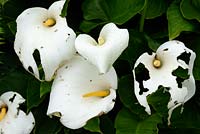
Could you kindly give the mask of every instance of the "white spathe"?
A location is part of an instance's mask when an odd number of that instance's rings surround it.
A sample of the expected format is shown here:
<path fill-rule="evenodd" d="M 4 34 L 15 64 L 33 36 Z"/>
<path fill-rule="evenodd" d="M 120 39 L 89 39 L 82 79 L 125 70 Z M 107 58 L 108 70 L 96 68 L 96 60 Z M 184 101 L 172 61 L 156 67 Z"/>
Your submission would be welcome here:
<path fill-rule="evenodd" d="M 15 92 L 10 91 L 5 93 L 0 96 L 0 107 L 4 105 L 6 105 L 8 110 L 5 116 L 0 122 L 0 133 L 5 134 L 27 134 L 31 133 L 32 129 L 33 129 L 35 124 L 35 120 L 32 113 L 30 112 L 27 114 L 20 110 L 20 105 L 25 102 L 25 99 L 19 94 Z"/>
<path fill-rule="evenodd" d="M 98 67 L 100 73 L 105 73 L 109 70 L 112 65 L 126 48 L 127 48 L 129 39 L 129 34 L 127 29 L 120 29 L 113 23 L 108 23 L 103 27 L 101 31 L 98 39 L 98 43 L 90 36 L 86 34 L 81 34 L 76 38 L 75 43 L 76 51 L 77 49 L 78 53 L 87 59 L 93 64 Z"/>
<path fill-rule="evenodd" d="M 61 66 L 64 61 L 71 59 L 75 52 L 75 44 L 74 46 L 76 36 L 73 30 L 67 26 L 66 18 L 63 18 L 60 16 L 63 5 L 65 1 L 56 1 L 50 6 L 48 10 L 44 8 L 36 7 L 27 9 L 20 14 L 16 20 L 17 24 L 17 31 L 14 46 L 15 51 L 23 65 L 25 69 L 34 75 L 38 79 L 40 79 L 39 72 L 38 68 L 41 68 L 36 64 L 33 54 L 37 49 L 39 52 L 42 67 L 44 71 L 45 78 L 46 82 L 51 80 L 56 70 Z M 42 23 L 50 18 L 53 18 L 56 22 L 54 26 L 46 26 Z"/>
<path fill-rule="evenodd" d="M 159 86 L 167 87 L 171 96 L 171 98 L 168 104 L 168 106 L 169 110 L 173 111 L 172 109 L 181 104 L 183 104 L 191 98 L 195 93 L 196 88 L 195 85 L 195 81 L 192 73 L 194 61 L 196 57 L 196 54 L 191 50 L 186 47 L 185 46 L 182 42 L 173 40 L 175 41 L 169 41 L 163 44 L 157 49 L 156 53 L 152 53 L 152 56 L 147 53 L 142 54 L 137 60 L 134 66 L 133 75 L 134 73 L 134 80 L 135 94 L 140 104 L 146 108 L 145 110 L 146 110 L 150 115 L 151 111 L 147 101 L 146 97 L 157 90 Z M 177 82 L 178 80 L 177 76 L 173 74 L 174 71 L 179 68 L 188 71 L 188 75 L 189 75 L 188 79 L 181 81 L 181 84 Z M 161 61 L 161 66 L 157 68 L 153 66 L 153 63 L 154 59 L 159 59 L 157 60 Z M 139 65 L 144 67 L 144 71 L 140 73 L 137 74 L 136 70 Z"/>
<path fill-rule="evenodd" d="M 116 96 L 117 82 L 117 75 L 113 67 L 106 73 L 100 75 L 97 68 L 82 57 L 76 55 L 71 61 L 59 69 L 56 76 L 52 86 L 50 97 L 49 106 L 48 105 L 47 115 L 52 116 L 59 116 L 62 124 L 67 127 L 73 129 L 77 129 L 83 127 L 89 119 L 94 117 L 102 115 L 101 114 L 109 112 L 114 106 Z M 104 98 L 100 97 L 83 97 L 83 95 L 92 92 L 97 91 L 104 89 L 110 89 L 110 94 Z"/>

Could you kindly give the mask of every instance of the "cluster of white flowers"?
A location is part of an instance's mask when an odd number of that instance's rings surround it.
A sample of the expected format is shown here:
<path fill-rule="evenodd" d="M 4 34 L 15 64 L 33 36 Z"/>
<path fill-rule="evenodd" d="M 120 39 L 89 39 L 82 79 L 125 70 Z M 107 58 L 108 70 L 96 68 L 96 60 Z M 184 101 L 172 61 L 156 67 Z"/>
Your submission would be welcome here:
<path fill-rule="evenodd" d="M 128 45 L 129 37 L 128 29 L 120 29 L 113 23 L 109 23 L 104 26 L 101 31 L 97 42 L 90 36 L 85 34 L 81 34 L 76 37 L 75 33 L 67 24 L 66 18 L 60 16 L 64 3 L 64 1 L 57 1 L 52 4 L 48 10 L 43 8 L 30 8 L 21 13 L 16 20 L 17 24 L 17 31 L 14 46 L 15 51 L 26 70 L 35 76 L 38 80 L 53 81 L 50 96 L 49 105 L 47 111 L 47 115 L 60 117 L 61 123 L 65 126 L 72 129 L 76 129 L 84 126 L 88 120 L 96 116 L 99 116 L 110 111 L 114 106 L 116 97 L 117 81 L 117 75 L 112 65 L 117 59 Z M 44 74 L 44 79 L 41 79 L 42 77 L 40 73 L 42 67 Z M 35 58 L 35 54 L 37 51 L 37 58 Z"/>
<path fill-rule="evenodd" d="M 96 116 L 99 116 L 110 111 L 114 106 L 116 97 L 117 81 L 117 75 L 112 65 L 127 47 L 129 39 L 129 34 L 127 29 L 120 29 L 113 23 L 108 23 L 102 28 L 97 41 L 87 34 L 81 34 L 76 37 L 75 33 L 67 24 L 66 18 L 60 16 L 65 1 L 60 0 L 55 2 L 47 9 L 37 7 L 28 9 L 21 13 L 16 20 L 17 24 L 17 31 L 14 46 L 15 51 L 26 70 L 35 76 L 38 80 L 53 81 L 50 96 L 49 105 L 47 111 L 47 115 L 60 117 L 61 123 L 65 126 L 72 129 L 77 129 L 84 126 L 88 120 Z M 140 104 L 145 107 L 146 112 L 151 113 L 146 97 L 157 90 L 160 86 L 165 87 L 169 91 L 171 98 L 168 104 L 169 111 L 171 111 L 176 107 L 190 99 L 195 94 L 195 81 L 192 73 L 193 65 L 195 58 L 195 53 L 191 50 L 185 47 L 184 43 L 177 41 L 168 41 L 159 47 L 156 53 L 149 54 L 145 53 L 139 57 L 135 64 L 133 71 L 135 90 L 135 94 Z M 0 97 L 0 133 L 9 133 L 14 130 L 16 134 L 26 133 L 30 133 L 34 126 L 35 122 L 34 118 L 31 112 L 27 115 L 19 109 L 19 105 L 25 101 L 19 94 L 12 92 L 7 92 Z M 177 69 L 181 69 L 187 72 L 187 78 L 183 79 L 174 74 Z M 43 80 L 40 72 L 43 68 L 44 76 Z"/>

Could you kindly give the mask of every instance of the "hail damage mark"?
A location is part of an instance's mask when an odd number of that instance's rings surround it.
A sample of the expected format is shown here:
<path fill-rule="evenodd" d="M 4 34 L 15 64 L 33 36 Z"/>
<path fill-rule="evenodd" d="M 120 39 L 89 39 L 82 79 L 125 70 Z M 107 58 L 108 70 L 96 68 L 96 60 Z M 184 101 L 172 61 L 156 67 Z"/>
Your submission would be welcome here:
<path fill-rule="evenodd" d="M 182 54 L 177 57 L 177 60 L 181 59 L 179 60 L 183 60 L 186 64 L 189 64 L 191 53 L 189 51 L 188 54 L 185 50 L 185 52 L 181 53 Z"/>
<path fill-rule="evenodd" d="M 39 53 L 38 49 L 35 49 L 33 53 L 34 54 L 32 54 L 38 69 L 39 73 L 39 78 L 42 79 L 45 73 L 44 72 L 41 62 L 40 51 Z"/>
<path fill-rule="evenodd" d="M 137 82 L 138 80 L 140 91 L 139 90 L 139 95 L 141 95 L 144 93 L 142 92 L 146 92 L 150 90 L 148 88 L 144 88 L 143 81 L 150 79 L 148 68 L 147 70 L 144 65 L 145 64 L 139 63 L 135 69 L 135 78 Z"/>
<path fill-rule="evenodd" d="M 188 71 L 188 69 L 185 69 L 179 66 L 177 69 L 173 70 L 172 75 L 175 76 L 176 76 L 176 80 L 178 85 L 178 88 L 182 88 L 182 82 L 189 78 Z"/>
<path fill-rule="evenodd" d="M 9 100 L 12 104 L 16 96 L 16 94 L 14 94 Z"/>

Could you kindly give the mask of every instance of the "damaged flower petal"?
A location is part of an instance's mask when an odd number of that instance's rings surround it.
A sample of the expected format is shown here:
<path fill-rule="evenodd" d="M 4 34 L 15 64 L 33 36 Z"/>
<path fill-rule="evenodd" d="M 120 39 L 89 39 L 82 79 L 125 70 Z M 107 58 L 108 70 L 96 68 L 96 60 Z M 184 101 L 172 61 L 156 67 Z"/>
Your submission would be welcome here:
<path fill-rule="evenodd" d="M 81 56 L 75 56 L 70 62 L 66 64 L 58 70 L 57 74 L 53 83 L 51 92 L 50 96 L 49 107 L 48 105 L 47 115 L 52 116 L 56 116 L 60 117 L 61 123 L 65 126 L 72 129 L 76 129 L 80 128 L 84 126 L 88 120 L 96 116 L 100 116 L 101 114 L 109 112 L 113 108 L 115 101 L 116 97 L 117 81 L 117 76 L 115 71 L 113 67 L 106 73 L 100 75 L 98 70 L 95 66 L 91 64 Z"/>
<path fill-rule="evenodd" d="M 93 64 L 98 68 L 100 73 L 106 73 L 112 66 L 112 65 L 121 54 L 126 48 L 128 45 L 129 38 L 129 34 L 127 29 L 120 29 L 113 23 L 108 23 L 103 27 L 101 31 L 97 42 L 90 36 L 86 34 L 81 34 L 76 38 L 75 42 L 75 46 L 79 54 L 80 54 Z"/>
<path fill-rule="evenodd" d="M 52 78 L 56 70 L 61 66 L 64 61 L 71 59 L 75 52 L 75 39 L 76 35 L 72 29 L 67 26 L 66 18 L 61 18 L 60 14 L 65 1 L 56 1 L 50 6 L 48 10 L 44 8 L 36 7 L 27 9 L 20 14 L 16 20 L 17 24 L 17 31 L 14 46 L 15 51 L 23 65 L 26 70 L 33 74 L 36 78 L 41 80 L 41 76 L 39 72 L 40 69 L 43 69 L 46 81 L 50 81 Z M 36 51 L 39 52 L 35 57 L 34 55 Z"/>
<path fill-rule="evenodd" d="M 30 112 L 27 114 L 23 112 L 20 108 L 20 105 L 25 102 L 25 99 L 19 94 L 15 92 L 10 91 L 5 93 L 0 96 L 0 111 L 1 113 L 3 108 L 4 110 L 6 107 L 6 111 L 5 115 L 0 122 L 0 133 L 3 134 L 9 134 L 13 133 L 18 134 L 27 134 L 31 133 L 32 129 L 33 129 L 35 124 L 35 120 L 32 113 Z"/>
<path fill-rule="evenodd" d="M 196 55 L 193 51 L 187 48 L 182 42 L 178 41 L 168 41 L 160 46 L 154 54 L 150 55 L 147 53 L 142 54 L 137 60 L 135 64 L 133 72 L 135 80 L 134 79 L 135 89 L 135 94 L 140 104 L 145 107 L 146 112 L 151 113 L 151 111 L 146 98 L 148 95 L 154 92 L 161 86 L 166 87 L 169 91 L 171 98 L 168 104 L 169 111 L 173 109 L 178 105 L 183 104 L 191 98 L 194 94 L 196 89 L 195 85 L 195 81 L 192 73 L 193 67 L 194 62 Z M 185 77 L 183 78 L 179 76 L 174 72 L 180 70 L 185 73 Z"/>

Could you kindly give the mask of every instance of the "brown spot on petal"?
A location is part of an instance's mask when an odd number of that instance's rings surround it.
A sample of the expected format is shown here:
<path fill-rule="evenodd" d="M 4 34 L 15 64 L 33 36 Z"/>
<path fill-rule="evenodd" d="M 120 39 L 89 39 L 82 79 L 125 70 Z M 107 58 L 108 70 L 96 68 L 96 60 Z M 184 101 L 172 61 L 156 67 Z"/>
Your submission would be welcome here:
<path fill-rule="evenodd" d="M 102 110 L 98 115 L 98 116 L 102 116 L 104 113 Z"/>

